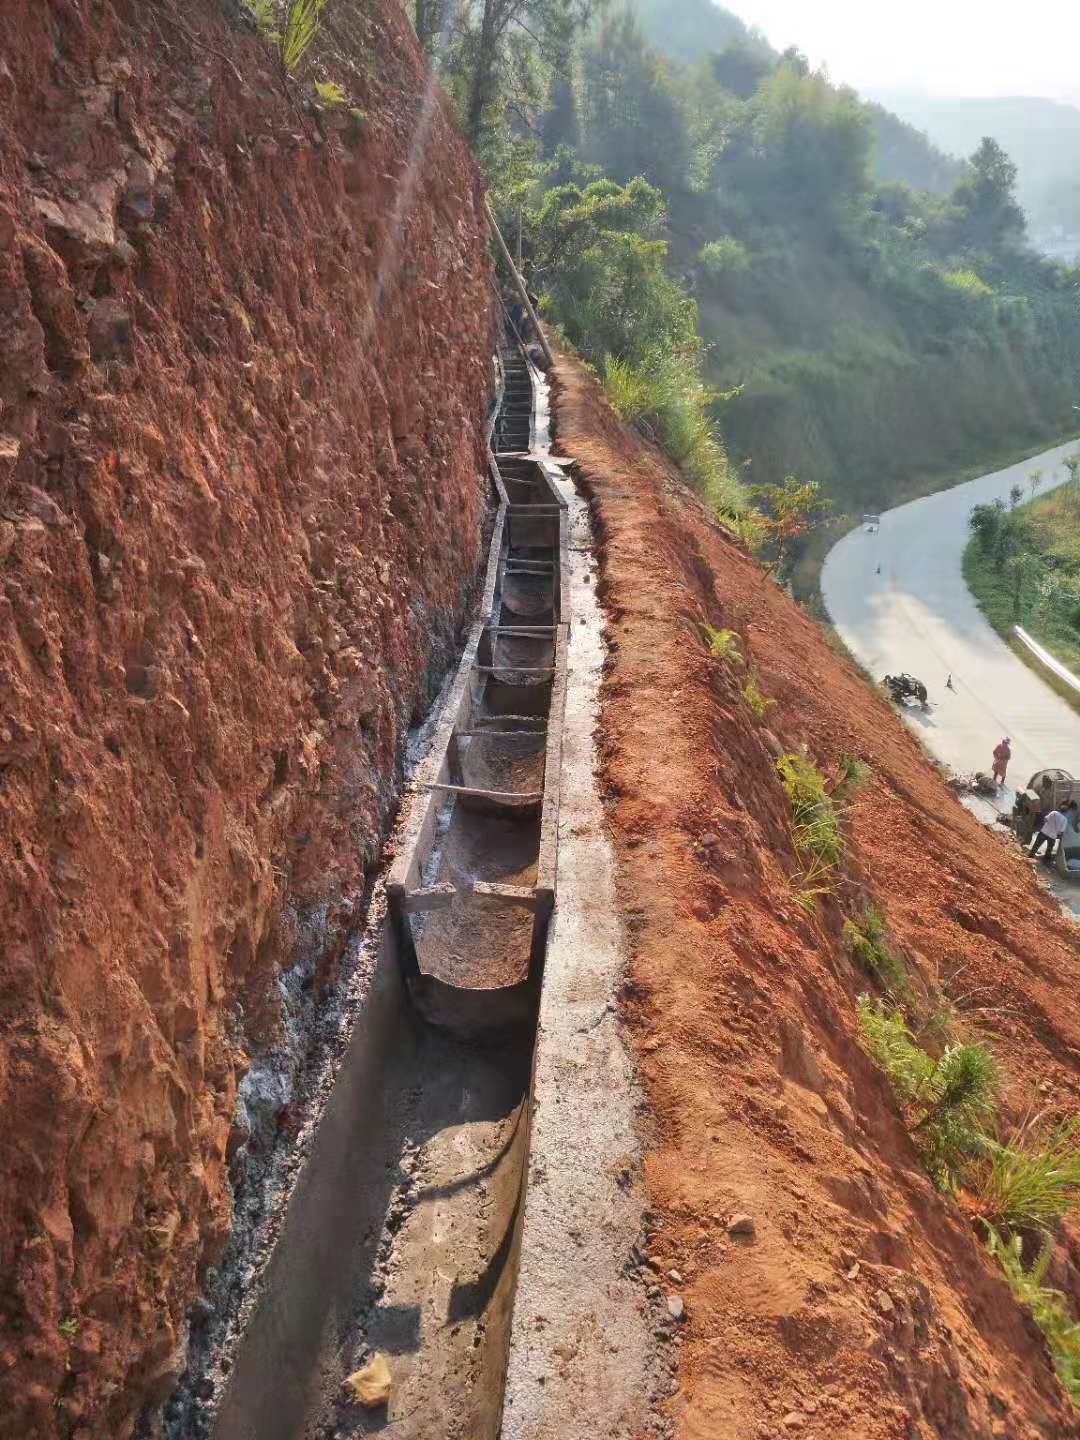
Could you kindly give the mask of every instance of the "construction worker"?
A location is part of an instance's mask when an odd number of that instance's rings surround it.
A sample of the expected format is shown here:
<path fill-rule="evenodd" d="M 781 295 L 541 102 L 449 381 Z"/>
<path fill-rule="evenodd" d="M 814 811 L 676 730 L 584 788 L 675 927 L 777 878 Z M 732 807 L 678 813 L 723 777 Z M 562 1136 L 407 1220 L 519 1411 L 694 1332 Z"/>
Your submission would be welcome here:
<path fill-rule="evenodd" d="M 1009 737 L 1004 737 L 995 748 L 992 753 L 993 762 L 992 775 L 996 784 L 1004 787 L 1007 768 L 1011 755 L 1011 747 Z"/>
<path fill-rule="evenodd" d="M 1044 863 L 1051 863 L 1057 841 L 1065 832 L 1070 823 L 1075 826 L 1079 808 L 1076 801 L 1071 801 L 1063 810 L 1051 810 L 1044 818 L 1039 832 L 1035 835 L 1028 853 L 1034 859 L 1045 846 Z"/>

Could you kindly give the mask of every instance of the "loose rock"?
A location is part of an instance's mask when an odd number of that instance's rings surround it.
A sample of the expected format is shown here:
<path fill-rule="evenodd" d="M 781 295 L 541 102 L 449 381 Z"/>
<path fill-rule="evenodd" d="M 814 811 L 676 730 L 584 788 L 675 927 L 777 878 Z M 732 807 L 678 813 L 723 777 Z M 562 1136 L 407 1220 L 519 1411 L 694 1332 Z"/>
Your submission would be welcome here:
<path fill-rule="evenodd" d="M 389 1399 L 391 1388 L 391 1374 L 385 1355 L 381 1352 L 375 1352 L 368 1363 L 347 1377 L 344 1382 L 346 1388 L 352 1391 L 353 1398 L 364 1407 L 373 1409 L 386 1404 Z"/>
<path fill-rule="evenodd" d="M 729 1221 L 727 1229 L 728 1234 L 734 1236 L 751 1236 L 755 1234 L 755 1222 L 748 1214 L 738 1214 Z"/>

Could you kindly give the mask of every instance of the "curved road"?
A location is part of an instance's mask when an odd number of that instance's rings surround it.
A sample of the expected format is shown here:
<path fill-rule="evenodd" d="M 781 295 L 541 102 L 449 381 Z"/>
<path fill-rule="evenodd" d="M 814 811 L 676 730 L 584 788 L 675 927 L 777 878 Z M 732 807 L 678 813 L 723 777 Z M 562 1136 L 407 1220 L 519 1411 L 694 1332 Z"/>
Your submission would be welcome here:
<path fill-rule="evenodd" d="M 1080 776 L 1080 716 L 1007 647 L 979 612 L 962 576 L 962 554 L 969 536 L 967 518 L 973 505 L 1007 497 L 1013 483 L 1024 485 L 1033 468 L 1044 472 L 1040 495 L 1069 478 L 1061 460 L 1080 448 L 1080 442 L 1056 447 L 1019 464 L 885 512 L 876 534 L 859 527 L 840 540 L 827 555 L 821 581 L 825 603 L 836 629 L 852 652 L 878 681 L 885 673 L 910 672 L 927 684 L 932 709 L 926 714 L 910 709 L 904 715 L 933 754 L 956 771 L 991 770 L 993 748 L 1004 734 L 1011 737 L 1013 753 L 1009 779 L 1022 784 L 1039 768 L 1057 764 Z M 954 690 L 945 688 L 951 672 Z"/>

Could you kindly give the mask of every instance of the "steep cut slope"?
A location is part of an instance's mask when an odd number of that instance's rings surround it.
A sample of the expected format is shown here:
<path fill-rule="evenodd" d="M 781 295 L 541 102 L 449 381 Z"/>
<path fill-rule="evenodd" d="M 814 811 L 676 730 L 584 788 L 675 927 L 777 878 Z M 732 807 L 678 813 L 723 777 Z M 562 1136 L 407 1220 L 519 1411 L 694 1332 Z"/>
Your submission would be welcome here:
<path fill-rule="evenodd" d="M 15 0 L 5 7 L 0 82 L 0 871 L 0 1435 L 124 1436 L 172 1383 L 197 1274 L 219 1251 L 229 1220 L 228 1167 L 285 1119 L 302 1012 L 332 975 L 394 805 L 405 726 L 425 705 L 460 618 L 480 545 L 485 412 L 490 383 L 489 273 L 477 172 L 430 87 L 411 30 L 397 5 L 332 6 L 305 73 L 338 81 L 350 102 L 318 123 L 284 96 L 262 42 L 210 0 L 130 6 L 121 0 Z M 230 1128 L 238 1082 L 253 1055 L 275 1057 L 276 1079 Z"/>
<path fill-rule="evenodd" d="M 827 646 L 821 633 L 708 517 L 661 457 L 613 417 L 592 379 L 563 359 L 556 408 L 560 447 L 577 457 L 601 541 L 601 595 L 609 621 L 610 661 L 602 698 L 602 768 L 633 950 L 624 1014 L 638 1049 L 656 1137 L 645 1167 L 656 1219 L 647 1242 L 652 1268 L 686 1303 L 675 1393 L 666 1402 L 677 1436 L 730 1440 L 787 1436 L 1033 1440 L 1076 1435 L 1077 1424 L 1040 1336 L 1018 1306 L 959 1205 L 932 1188 L 883 1076 L 858 1043 L 855 997 L 876 987 L 842 946 L 841 922 L 871 900 L 881 911 L 917 995 L 937 998 L 955 1024 L 990 1033 L 1006 1072 L 1005 1112 L 1016 1116 L 1032 1101 L 1069 1114 L 1080 1108 L 1080 966 L 1075 931 L 1015 857 L 958 805 L 889 708 Z M 796 900 L 800 882 L 775 756 L 803 746 L 833 781 L 848 754 L 870 768 L 844 819 L 845 858 L 807 914 Z M 1054 1281 L 1079 1301 L 1076 1234 L 1067 1229 L 1054 1257 Z M 712 659 L 701 640 L 703 623 L 735 631 L 745 663 Z M 760 720 L 740 690 L 753 676 L 769 708 Z"/>

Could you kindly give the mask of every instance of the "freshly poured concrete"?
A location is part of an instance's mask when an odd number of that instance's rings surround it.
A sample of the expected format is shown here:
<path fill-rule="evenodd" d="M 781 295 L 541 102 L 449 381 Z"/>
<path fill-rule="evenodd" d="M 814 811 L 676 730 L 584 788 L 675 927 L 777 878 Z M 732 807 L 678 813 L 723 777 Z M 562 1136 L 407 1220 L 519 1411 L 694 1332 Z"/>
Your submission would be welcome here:
<path fill-rule="evenodd" d="M 655 1346 L 641 1282 L 628 1263 L 641 1228 L 644 1204 L 635 1113 L 639 1099 L 632 1062 L 619 1032 L 616 997 L 624 969 L 624 937 L 615 886 L 615 865 L 595 776 L 593 739 L 604 650 L 586 506 L 564 482 L 571 518 L 570 569 L 571 610 L 559 849 L 559 884 L 546 961 L 535 1066 L 531 1156 L 503 1416 L 502 1440 L 628 1440 L 650 1432 L 649 1392 L 657 1386 Z"/>
<path fill-rule="evenodd" d="M 1047 451 L 1019 464 L 886 512 L 876 535 L 854 529 L 829 552 L 822 574 L 822 591 L 830 617 L 848 648 L 878 681 L 886 673 L 909 671 L 928 685 L 931 711 L 904 710 L 905 718 L 934 755 L 959 772 L 991 769 L 993 748 L 1005 734 L 1013 741 L 1009 781 L 1023 784 L 1039 767 L 1061 766 L 1080 776 L 1080 716 L 1007 647 L 981 614 L 962 577 L 962 553 L 970 536 L 968 517 L 973 505 L 1008 497 L 1012 484 L 1022 485 L 1028 497 L 1027 477 L 1035 468 L 1044 472 L 1040 495 L 1069 478 L 1061 459 L 1079 448 L 1076 442 Z M 954 689 L 945 688 L 950 672 Z"/>

